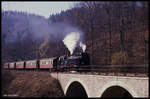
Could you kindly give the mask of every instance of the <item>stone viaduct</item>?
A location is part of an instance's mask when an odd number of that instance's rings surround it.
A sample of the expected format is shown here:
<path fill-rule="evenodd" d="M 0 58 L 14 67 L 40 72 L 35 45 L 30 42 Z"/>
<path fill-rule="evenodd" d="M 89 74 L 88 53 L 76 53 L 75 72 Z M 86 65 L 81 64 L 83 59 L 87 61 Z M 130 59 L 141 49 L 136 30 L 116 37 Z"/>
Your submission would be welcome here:
<path fill-rule="evenodd" d="M 60 73 L 51 73 L 50 75 L 58 80 L 60 83 L 65 96 L 82 97 L 149 97 L 149 81 L 148 83 L 149 78 L 147 77 L 135 77 L 117 76 L 106 76 L 91 74 L 70 73 L 62 73 L 58 72 Z"/>

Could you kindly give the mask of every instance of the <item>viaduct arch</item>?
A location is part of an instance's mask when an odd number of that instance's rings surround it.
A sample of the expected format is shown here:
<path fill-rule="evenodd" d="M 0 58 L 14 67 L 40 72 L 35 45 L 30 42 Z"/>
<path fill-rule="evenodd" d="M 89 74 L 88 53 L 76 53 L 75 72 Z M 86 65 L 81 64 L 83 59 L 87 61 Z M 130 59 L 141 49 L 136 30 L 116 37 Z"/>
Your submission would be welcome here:
<path fill-rule="evenodd" d="M 118 84 L 113 81 L 114 82 L 110 82 L 106 84 L 101 88 L 103 89 L 99 89 L 98 92 L 100 95 L 99 97 L 134 97 L 132 96 L 136 97 L 136 95 L 132 89 L 130 89 L 132 88 L 122 82 L 119 82 Z M 83 84 L 82 86 L 82 81 L 76 80 L 75 82 L 73 79 L 71 83 L 70 81 L 66 87 L 66 89 L 65 93 L 67 97 L 88 97 L 86 87 L 85 89 Z"/>
<path fill-rule="evenodd" d="M 85 89 L 81 83 L 77 81 L 75 81 L 71 83 L 68 88 L 66 92 L 66 96 L 69 97 L 88 97 L 88 96 Z"/>
<path fill-rule="evenodd" d="M 148 77 L 133 77 L 115 76 L 109 76 L 95 75 L 77 74 L 57 73 L 59 74 L 53 73 L 52 72 L 51 76 L 57 78 L 59 81 L 63 90 L 65 95 L 67 96 L 76 97 L 74 96 L 81 97 L 149 97 L 149 89 Z M 81 93 L 83 94 L 80 94 Z M 110 94 L 111 93 L 113 94 Z"/>
<path fill-rule="evenodd" d="M 123 88 L 119 86 L 112 86 L 110 87 L 105 90 L 101 96 L 102 97 L 132 97 L 132 96 L 128 91 Z"/>

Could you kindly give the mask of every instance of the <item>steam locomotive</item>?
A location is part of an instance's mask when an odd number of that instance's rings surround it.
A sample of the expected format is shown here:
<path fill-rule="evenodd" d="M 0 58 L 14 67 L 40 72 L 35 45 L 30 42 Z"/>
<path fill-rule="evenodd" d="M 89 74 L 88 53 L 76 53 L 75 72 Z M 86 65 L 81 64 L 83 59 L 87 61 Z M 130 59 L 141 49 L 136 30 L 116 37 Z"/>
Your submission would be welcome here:
<path fill-rule="evenodd" d="M 67 68 L 69 68 L 71 70 L 77 68 L 75 69 L 80 68 L 84 67 L 82 66 L 90 65 L 90 58 L 88 53 L 83 53 L 83 52 L 79 54 L 74 55 L 76 54 L 70 56 L 66 56 L 66 55 L 58 57 L 47 58 L 39 59 L 32 60 L 22 61 L 12 62 L 8 62 L 4 64 L 4 69 L 8 69 L 12 70 L 10 69 L 17 70 L 38 70 L 36 69 L 41 70 L 48 70 L 63 71 Z"/>

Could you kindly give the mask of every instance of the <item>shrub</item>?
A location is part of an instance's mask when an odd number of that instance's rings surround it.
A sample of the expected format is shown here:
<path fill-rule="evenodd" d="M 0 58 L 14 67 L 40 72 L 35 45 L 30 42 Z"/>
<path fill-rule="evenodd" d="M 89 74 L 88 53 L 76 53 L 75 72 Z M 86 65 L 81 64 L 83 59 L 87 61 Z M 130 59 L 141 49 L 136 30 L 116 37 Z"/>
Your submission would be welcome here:
<path fill-rule="evenodd" d="M 121 52 L 114 53 L 112 56 L 112 60 L 111 63 L 112 65 L 116 65 L 127 64 L 128 62 L 128 57 L 127 52 L 123 51 L 119 51 Z"/>

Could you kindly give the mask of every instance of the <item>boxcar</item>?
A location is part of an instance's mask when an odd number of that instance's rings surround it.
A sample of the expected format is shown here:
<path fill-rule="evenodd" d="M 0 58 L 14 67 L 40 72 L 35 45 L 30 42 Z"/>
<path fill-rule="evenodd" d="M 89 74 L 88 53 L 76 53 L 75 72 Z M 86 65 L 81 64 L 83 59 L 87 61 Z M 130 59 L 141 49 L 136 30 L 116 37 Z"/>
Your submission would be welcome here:
<path fill-rule="evenodd" d="M 25 69 L 37 69 L 38 68 L 37 64 L 37 60 L 29 60 L 27 61 L 26 62 Z"/>
<path fill-rule="evenodd" d="M 10 62 L 9 65 L 9 69 L 15 69 L 15 62 Z"/>
<path fill-rule="evenodd" d="M 44 58 L 46 59 L 41 59 L 40 62 L 40 69 L 52 69 L 53 67 L 53 60 L 56 58 Z"/>
<path fill-rule="evenodd" d="M 24 69 L 24 64 L 25 66 L 24 61 L 18 61 L 20 62 L 16 62 L 16 69 Z"/>

